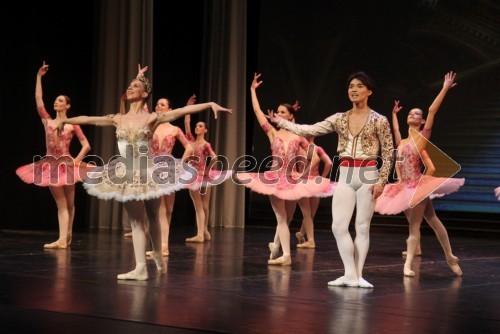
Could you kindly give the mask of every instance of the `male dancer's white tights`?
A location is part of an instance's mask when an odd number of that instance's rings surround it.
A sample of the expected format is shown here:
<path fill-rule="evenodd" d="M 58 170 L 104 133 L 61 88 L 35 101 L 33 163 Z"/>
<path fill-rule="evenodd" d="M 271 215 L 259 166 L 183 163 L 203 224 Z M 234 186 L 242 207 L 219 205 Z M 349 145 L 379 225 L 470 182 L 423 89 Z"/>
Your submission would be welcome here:
<path fill-rule="evenodd" d="M 339 178 L 337 187 L 332 200 L 332 231 L 336 240 L 338 249 L 343 263 L 345 272 L 343 277 L 339 278 L 338 284 L 329 284 L 336 285 L 369 287 L 373 286 L 362 279 L 362 273 L 364 264 L 369 247 L 369 232 L 371 219 L 374 211 L 375 203 L 372 197 L 372 190 L 378 175 L 376 167 L 341 167 L 339 169 Z M 356 234 L 354 242 L 349 232 L 349 225 L 355 208 L 356 208 L 355 227 Z"/>

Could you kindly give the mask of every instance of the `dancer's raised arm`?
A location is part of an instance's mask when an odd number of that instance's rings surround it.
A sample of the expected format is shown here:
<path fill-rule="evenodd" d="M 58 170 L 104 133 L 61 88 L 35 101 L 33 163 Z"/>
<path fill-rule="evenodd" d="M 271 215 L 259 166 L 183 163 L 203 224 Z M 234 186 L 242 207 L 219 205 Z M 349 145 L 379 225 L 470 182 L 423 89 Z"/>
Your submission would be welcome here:
<path fill-rule="evenodd" d="M 437 112 L 441 104 L 449 89 L 454 87 L 458 84 L 454 82 L 456 75 L 452 70 L 444 75 L 443 87 L 429 108 L 427 118 L 423 129 L 432 129 L 433 124 L 435 115 Z"/>
<path fill-rule="evenodd" d="M 392 112 L 392 124 L 395 142 L 396 147 L 400 142 L 401 142 L 402 138 L 399 128 L 399 124 L 397 116 L 398 112 L 402 109 L 402 106 L 399 106 L 399 100 L 395 100 L 394 102 L 394 106 Z"/>

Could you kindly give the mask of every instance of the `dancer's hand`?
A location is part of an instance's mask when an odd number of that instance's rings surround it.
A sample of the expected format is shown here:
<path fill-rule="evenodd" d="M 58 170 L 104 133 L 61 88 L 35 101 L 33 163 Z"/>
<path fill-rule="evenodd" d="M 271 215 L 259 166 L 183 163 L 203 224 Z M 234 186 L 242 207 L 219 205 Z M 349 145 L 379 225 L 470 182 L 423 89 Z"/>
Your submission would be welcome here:
<path fill-rule="evenodd" d="M 399 105 L 399 100 L 395 100 L 394 102 L 394 106 L 392 112 L 394 114 L 396 114 L 404 107 L 400 106 Z"/>
<path fill-rule="evenodd" d="M 38 76 L 43 76 L 47 73 L 49 69 L 49 65 L 44 62 L 46 61 L 43 61 L 43 65 L 40 68 L 38 72 Z"/>
<path fill-rule="evenodd" d="M 449 89 L 454 87 L 458 84 L 454 82 L 456 75 L 452 70 L 445 75 L 443 84 L 443 88 Z"/>
<path fill-rule="evenodd" d="M 196 103 L 196 96 L 194 93 L 188 100 L 186 104 L 187 105 L 192 105 Z"/>
<path fill-rule="evenodd" d="M 139 78 L 145 75 L 143 74 L 148 70 L 148 66 L 146 66 L 143 68 L 142 69 L 140 64 L 138 64 L 138 73 L 136 77 L 137 78 Z"/>
<path fill-rule="evenodd" d="M 374 185 L 372 189 L 372 196 L 373 200 L 375 200 L 383 193 L 384 187 L 378 185 Z"/>
<path fill-rule="evenodd" d="M 231 114 L 232 114 L 232 109 L 225 108 L 221 106 L 214 102 L 210 102 L 211 107 L 214 113 L 215 120 L 216 118 L 217 120 L 218 112 L 227 112 Z"/>
<path fill-rule="evenodd" d="M 264 81 L 258 81 L 258 80 L 261 76 L 261 74 L 254 73 L 254 77 L 253 81 L 251 85 L 251 89 L 255 89 L 259 87 L 263 82 Z"/>
<path fill-rule="evenodd" d="M 271 122 L 277 124 L 282 120 L 283 120 L 283 118 L 279 116 L 276 116 L 275 112 L 273 110 L 269 110 L 268 108 L 268 115 L 264 116 Z"/>

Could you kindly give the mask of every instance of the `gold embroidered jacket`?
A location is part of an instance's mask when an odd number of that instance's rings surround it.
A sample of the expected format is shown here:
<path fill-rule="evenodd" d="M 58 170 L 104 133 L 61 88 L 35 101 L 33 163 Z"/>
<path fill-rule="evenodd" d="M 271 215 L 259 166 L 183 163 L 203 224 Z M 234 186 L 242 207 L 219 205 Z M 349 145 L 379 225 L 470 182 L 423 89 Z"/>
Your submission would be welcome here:
<path fill-rule="evenodd" d="M 375 159 L 381 154 L 382 160 L 382 164 L 376 184 L 383 187 L 387 182 L 394 158 L 393 153 L 393 141 L 389 123 L 386 117 L 371 109 L 366 123 L 360 135 L 361 136 L 363 153 Z M 348 117 L 352 111 L 348 111 L 343 113 L 337 113 L 328 117 L 324 120 L 311 125 L 301 125 L 281 119 L 277 126 L 305 137 L 314 137 L 334 132 L 337 132 L 339 137 L 337 151 L 340 154 L 345 152 L 349 136 Z"/>

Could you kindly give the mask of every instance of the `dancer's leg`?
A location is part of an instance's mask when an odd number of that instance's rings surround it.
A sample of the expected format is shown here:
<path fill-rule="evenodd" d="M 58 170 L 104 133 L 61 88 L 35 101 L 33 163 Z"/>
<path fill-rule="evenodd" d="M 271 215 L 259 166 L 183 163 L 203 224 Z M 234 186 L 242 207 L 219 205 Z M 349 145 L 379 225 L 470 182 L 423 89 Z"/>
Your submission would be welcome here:
<path fill-rule="evenodd" d="M 338 184 L 332 200 L 332 231 L 336 240 L 337 245 L 344 267 L 344 275 L 327 284 L 337 286 L 357 286 L 359 285 L 356 267 L 354 259 L 354 244 L 351 236 L 349 232 L 349 224 L 352 217 L 356 201 L 356 195 L 354 190 L 347 182 L 349 174 L 348 167 L 340 167 L 340 172 Z"/>
<path fill-rule="evenodd" d="M 127 202 L 123 203 L 128 215 L 132 230 L 132 238 L 136 263 L 135 269 L 127 273 L 117 275 L 117 279 L 134 280 L 146 280 L 148 276 L 146 264 L 146 249 L 147 239 L 146 234 L 147 226 L 144 202 L 142 201 L 129 201 Z M 158 214 L 158 208 L 156 208 L 156 214 Z"/>
<path fill-rule="evenodd" d="M 209 215 L 209 211 L 211 192 L 211 187 L 207 187 L 205 194 L 201 194 L 202 204 L 205 217 L 204 224 L 203 233 L 204 237 L 204 241 L 208 241 L 211 240 L 211 236 L 208 229 Z"/>
<path fill-rule="evenodd" d="M 148 227 L 149 235 L 152 246 L 152 251 L 151 255 L 155 261 L 155 262 L 159 271 L 163 267 L 161 251 L 162 244 L 161 227 L 159 217 L 159 209 L 162 198 L 155 198 L 145 201 L 144 200 L 144 205 L 146 213 L 148 220 Z"/>
<path fill-rule="evenodd" d="M 363 183 L 356 191 L 356 210 L 355 227 L 356 235 L 354 241 L 354 255 L 357 275 L 359 279 L 361 288 L 362 287 L 370 288 L 374 286 L 363 279 L 363 270 L 370 243 L 370 236 L 369 234 L 371 222 L 376 202 L 374 201 L 372 192 L 373 184 Z M 364 175 L 366 179 L 373 180 L 376 178 L 377 174 L 376 170 L 370 171 L 360 168 L 360 172 L 364 171 Z"/>
<path fill-rule="evenodd" d="M 281 245 L 278 230 L 278 225 L 277 225 L 273 242 L 269 243 L 268 245 L 270 252 L 270 259 L 276 259 L 278 256 Z M 293 217 L 297 203 L 297 201 L 285 200 L 285 204 L 286 218 L 288 227 L 293 219 Z"/>
<path fill-rule="evenodd" d="M 312 215 L 311 205 L 310 198 L 301 198 L 298 203 L 302 213 L 303 218 L 302 223 L 302 228 L 304 228 L 307 237 L 307 241 L 297 245 L 298 248 L 315 248 L 314 233 L 314 229 Z"/>
<path fill-rule="evenodd" d="M 66 201 L 68 209 L 68 224 L 67 241 L 67 245 L 70 246 L 72 241 L 72 230 L 74 221 L 75 211 L 75 185 L 68 185 L 63 187 L 66 199 Z"/>
<path fill-rule="evenodd" d="M 436 214 L 431 200 L 428 201 L 425 207 L 424 216 L 426 220 L 433 230 L 441 245 L 445 254 L 446 259 L 449 266 L 452 270 L 457 276 L 462 276 L 462 271 L 458 264 L 459 260 L 456 256 L 453 255 L 452 250 L 449 239 L 448 234 L 444 226 Z"/>
<path fill-rule="evenodd" d="M 49 186 L 49 188 L 53 197 L 56 202 L 58 213 L 59 237 L 55 242 L 44 244 L 44 248 L 51 249 L 66 249 L 68 244 L 67 240 L 68 234 L 69 216 L 68 207 L 66 196 L 63 187 L 57 187 Z"/>
<path fill-rule="evenodd" d="M 203 207 L 203 204 L 199 190 L 189 190 L 190 195 L 194 206 L 196 215 L 197 231 L 197 235 L 193 237 L 186 239 L 186 242 L 204 242 L 204 231 L 205 215 Z"/>
<path fill-rule="evenodd" d="M 268 264 L 285 265 L 291 265 L 290 239 L 290 234 L 287 220 L 286 205 L 285 200 L 276 197 L 271 195 L 269 196 L 273 210 L 276 216 L 277 222 L 277 229 L 281 246 L 283 251 L 283 256 L 276 259 L 272 259 L 268 261 Z"/>
<path fill-rule="evenodd" d="M 421 202 L 414 207 L 406 210 L 404 212 L 409 224 L 409 236 L 407 240 L 407 253 L 403 271 L 405 276 L 415 276 L 415 273 L 412 269 L 412 264 L 415 254 L 417 246 L 420 242 L 420 230 L 423 214 L 424 209 L 426 203 L 425 202 Z"/>
<path fill-rule="evenodd" d="M 169 234 L 171 221 L 175 199 L 175 192 L 168 195 L 164 195 L 160 203 L 159 216 L 161 229 L 162 241 L 162 256 L 169 256 Z"/>

